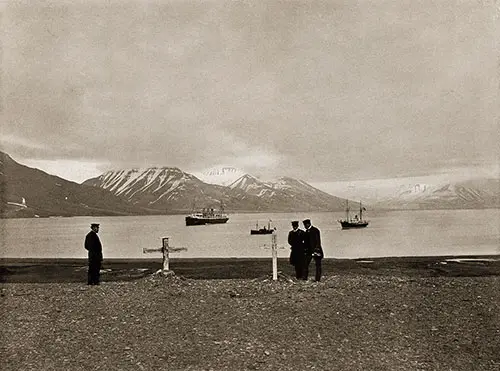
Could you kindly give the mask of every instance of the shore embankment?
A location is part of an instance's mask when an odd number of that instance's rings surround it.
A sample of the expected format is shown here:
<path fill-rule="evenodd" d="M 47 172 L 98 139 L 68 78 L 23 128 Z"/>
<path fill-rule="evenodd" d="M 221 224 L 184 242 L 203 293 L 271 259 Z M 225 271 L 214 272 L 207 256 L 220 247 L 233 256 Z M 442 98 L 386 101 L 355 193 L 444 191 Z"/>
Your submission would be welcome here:
<path fill-rule="evenodd" d="M 435 256 L 413 257 L 394 257 L 351 259 L 335 259 L 331 258 L 323 259 L 323 274 L 340 276 L 351 275 L 384 275 L 422 277 L 445 276 L 481 276 L 500 275 L 500 255 L 492 256 Z M 18 259 L 2 258 L 0 262 L 0 282 L 27 282 L 37 283 L 60 282 L 81 282 L 86 280 L 87 259 Z M 177 275 L 193 279 L 253 279 L 271 273 L 272 266 L 270 258 L 215 258 L 177 259 L 173 258 L 171 262 L 171 268 Z M 150 275 L 162 267 L 162 259 L 104 259 L 102 269 L 102 281 L 129 281 Z M 287 258 L 279 258 L 278 263 L 278 269 L 284 274 L 292 276 L 295 269 L 289 263 Z M 314 269 L 314 263 L 311 263 L 311 269 Z"/>
<path fill-rule="evenodd" d="M 336 370 L 493 370 L 500 369 L 500 270 L 498 257 L 434 257 L 430 258 L 395 258 L 352 260 L 325 259 L 324 276 L 320 283 L 297 281 L 290 277 L 292 267 L 281 259 L 279 281 L 270 280 L 271 259 L 222 259 L 172 260 L 171 265 L 177 275 L 169 277 L 152 274 L 162 264 L 158 261 L 104 261 L 102 286 L 86 286 L 85 260 L 63 261 L 1 261 L 0 350 L 3 370 Z"/>

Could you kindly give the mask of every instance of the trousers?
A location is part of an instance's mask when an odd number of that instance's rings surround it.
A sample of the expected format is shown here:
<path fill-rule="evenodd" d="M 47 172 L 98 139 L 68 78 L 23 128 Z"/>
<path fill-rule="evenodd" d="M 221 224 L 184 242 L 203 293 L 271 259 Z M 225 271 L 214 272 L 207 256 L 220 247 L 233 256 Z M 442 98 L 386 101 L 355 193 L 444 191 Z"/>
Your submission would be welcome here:
<path fill-rule="evenodd" d="M 88 274 L 88 285 L 99 285 L 100 281 L 100 277 L 101 261 L 100 259 L 89 259 Z"/>
<path fill-rule="evenodd" d="M 304 258 L 300 258 L 302 259 L 297 259 L 294 266 L 296 279 L 301 279 L 303 275 L 304 267 Z"/>
<path fill-rule="evenodd" d="M 322 258 L 320 257 L 314 257 L 315 265 L 315 281 L 318 282 L 320 281 L 322 273 L 322 268 L 321 264 Z M 303 271 L 303 280 L 307 280 L 309 275 L 309 266 L 313 257 L 312 255 L 307 255 Z"/>

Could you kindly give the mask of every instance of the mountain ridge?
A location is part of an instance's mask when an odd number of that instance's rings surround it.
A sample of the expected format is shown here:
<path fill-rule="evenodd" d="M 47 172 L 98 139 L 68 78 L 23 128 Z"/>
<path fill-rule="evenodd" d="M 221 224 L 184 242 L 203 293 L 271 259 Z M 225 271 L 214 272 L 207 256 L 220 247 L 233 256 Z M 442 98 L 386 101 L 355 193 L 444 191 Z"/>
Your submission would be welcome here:
<path fill-rule="evenodd" d="M 283 177 L 278 183 L 264 182 L 249 174 L 244 174 L 227 186 L 206 183 L 196 177 L 177 168 L 165 168 L 146 168 L 141 172 L 136 169 L 123 169 L 107 172 L 98 177 L 87 180 L 81 184 L 107 189 L 116 195 L 124 196 L 131 203 L 144 207 L 166 210 L 168 212 L 188 212 L 193 202 L 198 207 L 218 206 L 220 201 L 229 209 L 236 211 L 314 211 L 329 211 L 342 209 L 343 200 L 312 187 L 305 182 Z"/>
<path fill-rule="evenodd" d="M 445 182 L 434 184 L 420 183 L 401 185 L 393 195 L 386 195 L 379 198 L 369 200 L 374 207 L 393 209 L 465 209 L 500 208 L 500 179 L 484 178 L 482 179 L 472 179 L 464 181 L 450 182 Z"/>
<path fill-rule="evenodd" d="M 500 179 L 478 179 L 442 184 L 408 183 L 399 185 L 390 192 L 385 191 L 382 198 L 337 197 L 316 188 L 302 180 L 289 177 L 279 177 L 272 180 L 262 180 L 250 174 L 243 174 L 228 185 L 210 184 L 201 180 L 194 175 L 172 166 L 123 169 L 106 172 L 79 184 L 18 163 L 5 153 L 0 152 L 0 217 L 30 217 L 92 215 L 137 215 L 190 213 L 194 207 L 219 207 L 221 203 L 231 212 L 300 212 L 319 211 L 334 212 L 344 210 L 346 198 L 355 202 L 361 199 L 365 205 L 371 209 L 404 210 L 435 209 L 500 208 Z M 237 174 L 237 170 L 231 170 L 232 175 Z"/>

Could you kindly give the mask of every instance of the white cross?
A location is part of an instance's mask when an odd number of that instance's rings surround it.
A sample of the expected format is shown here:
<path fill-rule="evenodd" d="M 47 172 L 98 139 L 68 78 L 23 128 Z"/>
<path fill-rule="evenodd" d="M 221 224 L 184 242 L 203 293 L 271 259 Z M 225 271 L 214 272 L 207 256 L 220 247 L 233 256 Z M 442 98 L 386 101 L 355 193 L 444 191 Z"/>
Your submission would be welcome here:
<path fill-rule="evenodd" d="M 147 253 L 162 252 L 163 256 L 163 266 L 162 270 L 161 270 L 163 274 L 167 274 L 171 272 L 169 268 L 169 253 L 171 253 L 183 251 L 187 251 L 187 248 L 183 247 L 173 247 L 169 246 L 169 237 L 163 237 L 162 240 L 162 247 L 158 248 L 143 248 L 143 253 Z"/>
<path fill-rule="evenodd" d="M 275 281 L 277 281 L 278 277 L 277 252 L 278 249 L 284 249 L 284 247 L 278 247 L 277 242 L 277 236 L 276 231 L 273 231 L 271 235 L 271 246 L 270 248 L 272 252 L 272 259 L 273 279 Z M 269 249 L 265 244 L 264 246 L 265 249 Z"/>

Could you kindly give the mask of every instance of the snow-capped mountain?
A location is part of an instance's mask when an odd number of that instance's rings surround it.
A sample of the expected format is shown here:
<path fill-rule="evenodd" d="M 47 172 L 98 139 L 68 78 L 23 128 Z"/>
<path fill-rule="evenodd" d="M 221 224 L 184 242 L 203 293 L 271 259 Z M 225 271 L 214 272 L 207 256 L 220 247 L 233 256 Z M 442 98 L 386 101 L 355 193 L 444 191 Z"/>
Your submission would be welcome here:
<path fill-rule="evenodd" d="M 421 183 L 402 185 L 391 195 L 378 200 L 377 206 L 391 208 L 418 209 L 445 209 L 468 208 L 492 208 L 500 206 L 500 180 L 496 179 L 483 179 L 479 180 L 471 180 L 462 182 L 434 184 L 421 184 Z"/>
<path fill-rule="evenodd" d="M 245 174 L 227 186 L 205 183 L 193 175 L 176 168 L 165 168 L 132 169 L 107 172 L 96 178 L 87 180 L 83 184 L 106 189 L 140 207 L 172 213 L 189 211 L 193 208 L 210 207 L 219 207 L 222 202 L 227 210 L 254 211 L 333 210 L 342 210 L 342 200 L 316 189 L 304 182 L 288 178 L 280 178 L 275 182 L 263 182 L 253 176 Z"/>
<path fill-rule="evenodd" d="M 500 207 L 500 179 L 479 178 L 466 180 L 439 179 L 440 177 L 429 176 L 422 179 L 379 179 L 359 181 L 342 182 L 327 184 L 317 184 L 318 188 L 324 189 L 333 194 L 354 200 L 362 200 L 364 204 L 368 204 L 373 207 L 385 209 L 442 209 L 493 208 Z"/>
<path fill-rule="evenodd" d="M 329 194 L 319 190 L 302 180 L 298 180 L 293 178 L 287 177 L 279 177 L 276 181 L 272 182 L 274 188 L 277 189 L 295 191 L 299 190 L 304 193 L 313 195 L 314 194 L 318 194 L 330 196 Z"/>
<path fill-rule="evenodd" d="M 83 184 L 106 189 L 117 195 L 125 198 L 135 204 L 148 208 L 164 210 L 168 212 L 179 212 L 191 209 L 194 201 L 199 199 L 206 203 L 219 204 L 223 198 L 223 189 L 219 186 L 206 184 L 193 175 L 174 167 L 153 167 L 144 169 L 130 169 L 107 172 L 96 178 L 87 180 Z"/>
<path fill-rule="evenodd" d="M 343 209 L 344 200 L 331 195 L 313 187 L 303 181 L 287 177 L 281 177 L 274 181 L 262 181 L 248 174 L 246 174 L 228 186 L 232 192 L 243 192 L 259 199 L 265 201 L 265 206 L 270 209 L 289 210 L 312 210 L 335 211 Z"/>
<path fill-rule="evenodd" d="M 215 167 L 207 170 L 200 173 L 194 173 L 194 175 L 204 182 L 209 184 L 213 184 L 225 186 L 229 185 L 242 176 L 245 175 L 244 171 L 240 169 L 228 166 L 221 167 Z"/>
<path fill-rule="evenodd" d="M 102 175 L 98 179 L 100 188 L 108 189 L 117 195 L 125 196 L 130 199 L 138 192 L 142 193 L 148 190 L 153 193 L 157 193 L 160 190 L 159 198 L 166 196 L 171 197 L 175 197 L 177 187 L 183 189 L 188 181 L 193 180 L 193 176 L 183 172 L 177 168 L 169 168 L 167 167 L 159 168 L 154 167 L 146 169 L 137 169 L 114 171 L 110 171 Z M 166 189 L 162 188 L 168 184 Z M 86 181 L 87 184 L 91 182 Z"/>
<path fill-rule="evenodd" d="M 228 211 L 341 211 L 344 207 L 345 198 L 356 201 L 361 199 L 365 205 L 380 208 L 401 209 L 500 208 L 500 179 L 479 179 L 457 182 L 398 182 L 396 178 L 392 184 L 386 185 L 371 181 L 355 184 L 340 185 L 338 189 L 343 198 L 335 197 L 316 188 L 303 181 L 287 177 L 282 177 L 272 181 L 264 181 L 245 173 L 226 186 L 206 183 L 191 174 L 174 167 L 158 167 L 112 171 L 78 184 L 20 164 L 4 153 L 0 151 L 0 187 L 4 196 L 0 203 L 0 217 L 66 216 L 83 215 L 135 215 L 189 212 L 194 207 L 219 207 L 222 201 Z M 229 171 L 234 175 L 238 172 Z"/>
<path fill-rule="evenodd" d="M 267 199 L 273 197 L 276 193 L 273 187 L 273 184 L 260 181 L 260 180 L 253 176 L 248 174 L 245 174 L 233 182 L 228 187 L 233 190 L 240 190 L 248 194 Z"/>
<path fill-rule="evenodd" d="M 350 185 L 339 188 L 346 190 L 342 199 L 324 192 L 301 180 L 285 177 L 270 181 L 263 181 L 246 173 L 227 186 L 205 183 L 193 175 L 174 167 L 159 167 L 111 171 L 79 184 L 19 164 L 6 154 L 0 151 L 0 187 L 3 191 L 4 198 L 0 204 L 0 217 L 64 216 L 83 215 L 129 215 L 183 213 L 191 211 L 192 207 L 219 207 L 222 201 L 228 211 L 341 211 L 344 207 L 345 197 L 356 201 L 362 198 L 363 204 L 378 208 L 401 209 L 500 208 L 500 179 L 479 179 L 457 182 L 411 182 L 397 183 L 384 187 L 370 181 L 361 184 L 375 197 L 360 197 L 362 189 Z"/>

